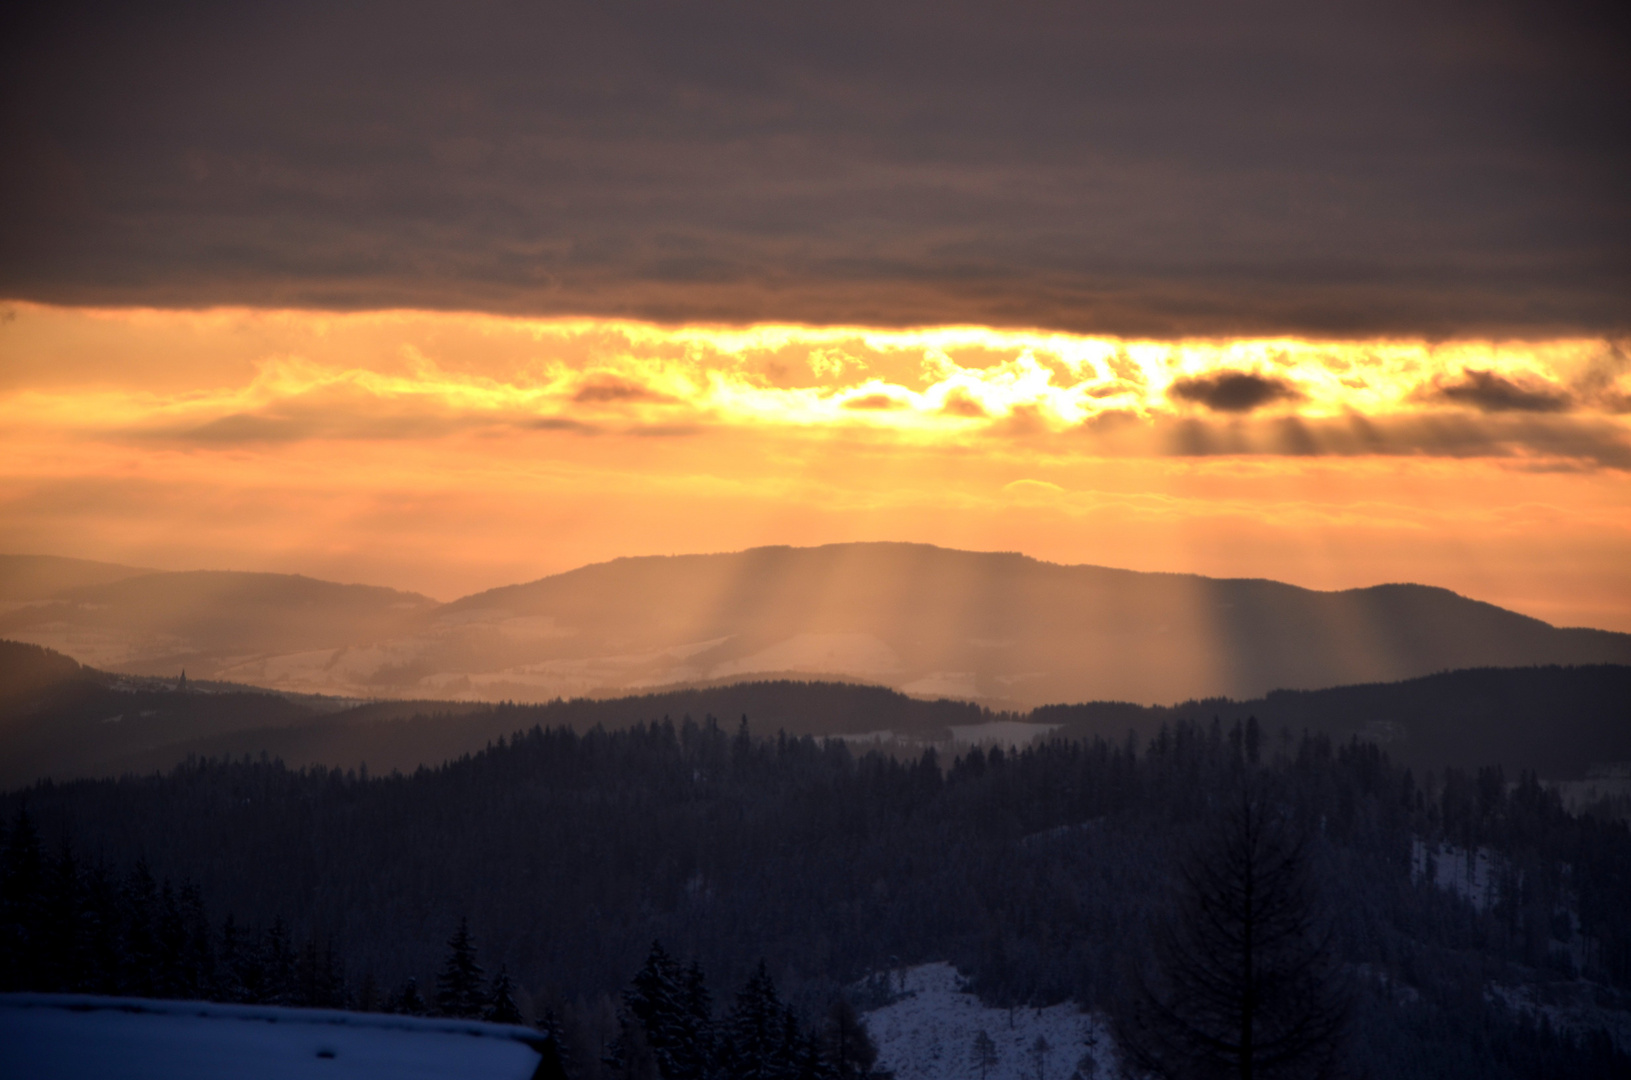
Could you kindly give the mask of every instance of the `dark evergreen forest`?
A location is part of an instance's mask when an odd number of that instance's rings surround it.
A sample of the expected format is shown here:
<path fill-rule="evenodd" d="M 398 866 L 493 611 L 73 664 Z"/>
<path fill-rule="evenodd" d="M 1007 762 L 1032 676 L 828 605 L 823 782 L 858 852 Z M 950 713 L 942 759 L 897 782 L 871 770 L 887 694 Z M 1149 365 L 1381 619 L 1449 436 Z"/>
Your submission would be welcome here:
<path fill-rule="evenodd" d="M 1631 841 L 1625 823 L 1569 814 L 1532 774 L 1452 770 L 1412 774 L 1371 743 L 1259 731 L 1258 724 L 1177 721 L 1146 740 L 1056 740 L 1018 752 L 971 750 L 952 760 L 855 753 L 841 740 L 752 736 L 747 726 L 681 719 L 615 731 L 532 728 L 435 769 L 385 776 L 261 760 L 195 760 L 162 775 L 36 786 L 4 796 L 5 986 L 433 1009 L 431 988 L 445 986 L 461 925 L 470 962 L 454 1008 L 489 1010 L 508 996 L 527 1019 L 556 1026 L 575 1075 L 597 1077 L 628 1057 L 630 1013 L 660 941 L 670 982 L 705 976 L 724 1004 L 691 1013 L 728 1031 L 752 1006 L 775 1016 L 786 1052 L 815 1047 L 845 993 L 864 1010 L 866 976 L 919 961 L 952 960 L 988 1003 L 1043 1004 L 1068 999 L 1115 1014 L 1153 949 L 1154 915 L 1173 909 L 1173 868 L 1244 782 L 1264 787 L 1307 837 L 1319 915 L 1355 995 L 1345 1055 L 1355 1075 L 1446 1078 L 1627 1075 L 1631 1062 L 1606 1033 L 1631 1002 Z M 1502 879 L 1497 901 L 1480 909 L 1454 892 L 1412 879 L 1412 841 L 1490 849 Z"/>
<path fill-rule="evenodd" d="M 266 753 L 294 766 L 368 767 L 378 773 L 438 765 L 529 728 L 616 731 L 669 716 L 752 716 L 760 729 L 821 738 L 887 732 L 907 741 L 950 746 L 954 727 L 1001 720 L 1053 725 L 1061 738 L 1120 741 L 1131 730 L 1143 744 L 1171 725 L 1222 718 L 1226 725 L 1253 715 L 1268 729 L 1322 734 L 1341 744 L 1357 736 L 1384 746 L 1396 763 L 1422 771 L 1500 765 L 1513 775 L 1531 769 L 1546 781 L 1581 779 L 1594 765 L 1631 760 L 1631 667 L 1621 665 L 1468 669 L 1397 682 L 1275 692 L 1244 703 L 1221 698 L 1159 706 L 1101 701 L 1009 712 L 964 701 L 917 699 L 884 687 L 832 682 L 753 681 L 605 699 L 582 698 L 533 704 L 391 700 L 365 702 L 279 694 L 244 686 L 130 678 L 81 667 L 68 657 L 34 646 L 0 640 L 0 788 L 16 788 L 47 777 L 60 780 L 168 770 L 190 757 L 219 759 Z"/>

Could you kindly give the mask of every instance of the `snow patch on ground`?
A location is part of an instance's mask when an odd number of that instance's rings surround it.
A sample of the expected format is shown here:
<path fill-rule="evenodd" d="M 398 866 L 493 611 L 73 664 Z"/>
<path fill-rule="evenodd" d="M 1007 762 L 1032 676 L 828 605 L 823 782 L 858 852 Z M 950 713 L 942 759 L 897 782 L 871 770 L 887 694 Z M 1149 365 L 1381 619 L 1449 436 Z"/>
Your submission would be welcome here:
<path fill-rule="evenodd" d="M 1500 856 L 1489 848 L 1482 847 L 1472 851 L 1445 843 L 1431 845 L 1420 839 L 1412 841 L 1412 881 L 1427 880 L 1439 888 L 1452 892 L 1467 900 L 1480 912 L 1493 905 L 1499 898 L 1499 878 L 1505 866 Z"/>
<path fill-rule="evenodd" d="M 993 743 L 1003 746 L 1025 746 L 1063 726 L 1059 724 L 1034 723 L 1019 721 L 991 721 L 975 725 L 955 725 L 950 728 L 954 742 L 973 745 Z"/>
<path fill-rule="evenodd" d="M 1486 997 L 1503 1005 L 1512 1012 L 1526 1015 L 1535 1020 L 1544 1019 L 1555 1030 L 1577 1037 L 1596 1031 L 1605 1032 L 1621 1052 L 1631 1052 L 1631 995 L 1584 981 L 1572 981 L 1515 986 L 1492 983 L 1486 987 Z"/>
<path fill-rule="evenodd" d="M 1076 1074 L 1084 1078 L 1114 1076 L 1113 1043 L 1102 1019 L 1083 1012 L 1072 1002 L 1041 1008 L 991 1009 L 963 989 L 964 981 L 951 964 L 935 963 L 909 968 L 890 975 L 890 990 L 902 995 L 891 1003 L 864 1013 L 867 1029 L 880 1051 L 878 1066 L 893 1071 L 898 1080 L 981 1080 L 982 1072 L 974 1057 L 977 1034 L 983 1030 L 995 1045 L 996 1063 L 986 1071 L 984 1080 L 1067 1080 Z M 1049 1047 L 1039 1062 L 1036 1051 L 1039 1036 Z"/>

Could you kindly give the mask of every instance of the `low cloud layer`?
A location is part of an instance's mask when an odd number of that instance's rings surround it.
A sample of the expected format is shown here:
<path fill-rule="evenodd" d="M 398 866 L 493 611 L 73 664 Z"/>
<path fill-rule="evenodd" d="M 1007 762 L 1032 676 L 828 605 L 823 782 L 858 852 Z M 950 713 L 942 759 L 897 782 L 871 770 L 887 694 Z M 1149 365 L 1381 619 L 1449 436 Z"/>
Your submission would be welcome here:
<path fill-rule="evenodd" d="M 0 295 L 70 303 L 361 309 L 402 307 L 745 323 L 1036 326 L 1115 335 L 1564 336 L 1622 333 L 1631 322 L 1627 37 L 1622 4 L 1283 3 L 821 3 L 245 3 L 211 7 L 68 2 L 11 15 L 0 38 Z"/>

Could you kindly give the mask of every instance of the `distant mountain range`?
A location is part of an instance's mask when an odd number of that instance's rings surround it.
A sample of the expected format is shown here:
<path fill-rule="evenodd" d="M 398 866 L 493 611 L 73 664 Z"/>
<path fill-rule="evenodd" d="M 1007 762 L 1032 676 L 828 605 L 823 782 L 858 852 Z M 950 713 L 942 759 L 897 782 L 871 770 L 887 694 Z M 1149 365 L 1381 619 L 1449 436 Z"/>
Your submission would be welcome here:
<path fill-rule="evenodd" d="M 1449 672 L 1399 682 L 1273 693 L 1251 700 L 1209 699 L 1159 707 L 1101 701 L 999 713 L 968 702 L 914 698 L 882 687 L 836 682 L 750 681 L 616 698 L 571 700 L 529 705 L 434 701 L 353 701 L 273 693 L 227 684 L 109 675 L 37 646 L 0 641 L 0 792 L 46 778 L 61 780 L 166 770 L 188 759 L 272 755 L 292 766 L 367 767 L 374 772 L 434 767 L 532 727 L 617 730 L 639 724 L 714 718 L 729 731 L 746 718 L 754 733 L 846 737 L 860 748 L 880 741 L 895 752 L 919 753 L 928 743 L 955 754 L 961 744 L 1024 745 L 1037 738 L 1106 739 L 1119 744 L 1131 733 L 1141 748 L 1167 724 L 1218 720 L 1224 732 L 1249 716 L 1259 719 L 1270 755 L 1307 731 L 1340 745 L 1354 739 L 1381 745 L 1394 761 L 1419 768 L 1504 766 L 1512 778 L 1529 769 L 1549 780 L 1580 781 L 1594 770 L 1620 775 L 1631 762 L 1631 666 L 1488 668 Z M 1605 785 L 1620 793 L 1630 782 L 1623 777 Z"/>
<path fill-rule="evenodd" d="M 168 573 L 39 556 L 0 556 L 0 637 L 44 645 L 101 669 L 128 674 L 216 679 L 293 692 L 372 698 L 535 701 L 788 677 L 872 683 L 915 696 L 953 698 L 1020 710 L 1048 703 L 1117 700 L 1146 704 L 1399 680 L 1451 669 L 1549 664 L 1631 664 L 1631 634 L 1561 628 L 1438 588 L 1401 584 L 1324 593 L 1266 580 L 1213 578 L 1050 564 L 1016 554 L 964 552 L 914 544 L 868 543 L 805 548 L 766 547 L 731 554 L 625 558 L 441 604 L 419 594 L 284 575 L 228 572 Z"/>

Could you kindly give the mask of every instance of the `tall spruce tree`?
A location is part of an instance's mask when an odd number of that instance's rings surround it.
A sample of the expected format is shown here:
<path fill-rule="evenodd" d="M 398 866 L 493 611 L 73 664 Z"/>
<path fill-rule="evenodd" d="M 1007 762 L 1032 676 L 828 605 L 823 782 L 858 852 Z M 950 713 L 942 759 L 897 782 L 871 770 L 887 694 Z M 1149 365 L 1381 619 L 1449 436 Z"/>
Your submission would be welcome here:
<path fill-rule="evenodd" d="M 724 1076 L 731 1080 L 782 1080 L 793 1072 L 788 1043 L 788 1012 L 781 1002 L 763 959 L 737 995 L 732 1009 L 724 1024 L 722 1055 Z"/>
<path fill-rule="evenodd" d="M 681 982 L 677 1021 L 678 1037 L 672 1055 L 675 1068 L 675 1080 L 691 1080 L 712 1075 L 717 1057 L 716 1035 L 712 1013 L 712 1002 L 701 965 L 694 959 L 686 969 Z"/>
<path fill-rule="evenodd" d="M 608 1060 L 621 1067 L 633 1067 L 633 1058 L 648 1054 L 660 1076 L 667 1080 L 690 1080 L 710 1075 L 713 1060 L 712 1029 L 709 1000 L 701 969 L 694 963 L 684 970 L 663 948 L 660 942 L 654 942 L 645 962 L 623 995 L 623 1015 L 619 1037 Z"/>
<path fill-rule="evenodd" d="M 447 941 L 448 955 L 437 978 L 437 1007 L 440 1015 L 476 1019 L 481 1015 L 485 1003 L 483 994 L 484 972 L 477 960 L 477 951 L 468 926 L 468 918 L 461 917 L 457 930 Z"/>

